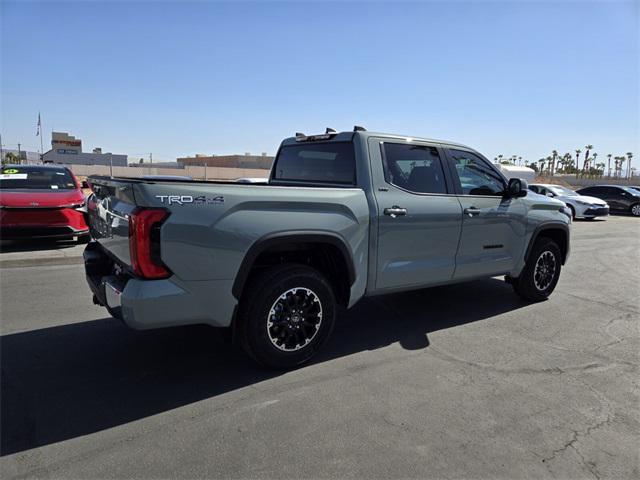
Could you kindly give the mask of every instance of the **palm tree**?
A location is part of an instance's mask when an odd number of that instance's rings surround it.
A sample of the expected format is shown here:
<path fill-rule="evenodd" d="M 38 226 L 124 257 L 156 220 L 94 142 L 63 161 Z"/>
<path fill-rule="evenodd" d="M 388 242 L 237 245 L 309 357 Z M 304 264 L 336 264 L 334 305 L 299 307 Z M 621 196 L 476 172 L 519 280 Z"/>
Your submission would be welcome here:
<path fill-rule="evenodd" d="M 521 165 L 522 165 L 522 157 L 520 156 L 518 156 L 518 164 Z"/>
<path fill-rule="evenodd" d="M 590 161 L 589 162 L 590 166 L 595 164 L 598 154 L 597 152 L 594 152 Z"/>
<path fill-rule="evenodd" d="M 610 152 L 608 155 L 607 153 L 608 163 L 608 170 L 607 168 L 608 173 L 607 175 L 609 179 L 611 175 L 611 167 L 610 163 L 611 161 L 612 155 Z"/>
<path fill-rule="evenodd" d="M 580 149 L 576 149 L 575 151 L 576 155 L 576 178 L 578 178 L 579 168 L 579 158 L 581 151 Z"/>
<path fill-rule="evenodd" d="M 616 156 L 615 158 L 614 156 L 615 164 L 615 171 L 614 175 L 616 178 L 620 178 L 621 174 L 622 176 L 623 165 L 626 159 L 624 156 Z"/>
<path fill-rule="evenodd" d="M 552 161 L 550 167 L 550 175 L 553 176 L 556 168 L 556 159 L 558 155 L 558 153 L 556 149 L 552 150 Z"/>
<path fill-rule="evenodd" d="M 585 148 L 586 149 L 584 159 L 585 164 L 583 166 L 583 170 L 586 169 L 589 162 L 589 154 L 593 147 L 592 145 L 586 145 Z"/>
<path fill-rule="evenodd" d="M 539 172 L 541 176 L 542 175 L 544 174 L 545 160 L 546 159 L 542 158 L 538 160 L 538 163 L 540 163 L 540 168 Z"/>
<path fill-rule="evenodd" d="M 12 152 L 9 152 L 5 154 L 5 163 L 12 164 L 20 164 L 21 162 L 20 156 Z"/>
<path fill-rule="evenodd" d="M 633 157 L 633 153 L 631 152 L 627 152 L 626 154 L 628 161 L 628 178 L 630 178 L 632 177 L 631 164 L 631 158 Z"/>
<path fill-rule="evenodd" d="M 571 173 L 573 164 L 572 157 L 571 153 L 567 152 L 561 157 L 562 173 Z"/>
<path fill-rule="evenodd" d="M 499 163 L 502 163 L 502 160 L 503 156 L 504 155 L 500 154 L 499 153 L 498 158 Z"/>

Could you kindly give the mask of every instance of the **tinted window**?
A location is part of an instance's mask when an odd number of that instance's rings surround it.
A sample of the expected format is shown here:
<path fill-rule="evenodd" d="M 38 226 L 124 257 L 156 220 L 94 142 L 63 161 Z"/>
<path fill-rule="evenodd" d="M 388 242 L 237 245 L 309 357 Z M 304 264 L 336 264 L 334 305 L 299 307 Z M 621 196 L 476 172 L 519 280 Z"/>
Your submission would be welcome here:
<path fill-rule="evenodd" d="M 353 144 L 345 142 L 291 145 L 282 147 L 276 159 L 272 179 L 284 181 L 301 181 L 313 183 L 355 184 L 355 161 Z"/>
<path fill-rule="evenodd" d="M 417 145 L 386 143 L 382 144 L 383 152 L 383 163 L 386 181 L 401 188 L 418 193 L 447 193 L 445 180 L 441 162 L 437 149 L 433 147 Z"/>
<path fill-rule="evenodd" d="M 529 185 L 528 189 L 536 193 L 539 193 L 539 190 L 537 186 L 533 185 Z"/>
<path fill-rule="evenodd" d="M 621 188 L 613 187 L 605 187 L 606 189 L 606 194 L 611 197 L 623 197 L 625 192 L 626 191 Z"/>
<path fill-rule="evenodd" d="M 75 189 L 76 185 L 70 173 L 65 169 L 40 168 L 36 167 L 7 167 L 3 168 L 0 177 L 0 189 L 33 189 L 64 190 Z"/>
<path fill-rule="evenodd" d="M 449 150 L 460 182 L 460 186 L 463 194 L 474 195 L 501 195 L 505 189 L 504 179 L 496 172 L 482 159 L 473 153 L 459 150 Z"/>

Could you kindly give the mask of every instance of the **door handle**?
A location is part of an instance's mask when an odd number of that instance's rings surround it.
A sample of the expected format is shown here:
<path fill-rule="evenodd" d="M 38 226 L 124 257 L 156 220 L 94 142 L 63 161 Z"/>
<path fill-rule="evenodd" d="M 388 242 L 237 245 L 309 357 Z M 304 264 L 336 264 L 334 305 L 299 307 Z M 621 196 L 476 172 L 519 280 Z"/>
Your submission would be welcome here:
<path fill-rule="evenodd" d="M 468 207 L 463 210 L 464 214 L 469 215 L 467 216 L 472 217 L 475 215 L 479 215 L 481 212 L 481 210 L 476 207 Z"/>
<path fill-rule="evenodd" d="M 384 209 L 384 214 L 387 215 L 392 216 L 390 217 L 395 218 L 398 216 L 403 216 L 407 214 L 407 209 L 399 207 L 394 205 L 393 207 Z"/>

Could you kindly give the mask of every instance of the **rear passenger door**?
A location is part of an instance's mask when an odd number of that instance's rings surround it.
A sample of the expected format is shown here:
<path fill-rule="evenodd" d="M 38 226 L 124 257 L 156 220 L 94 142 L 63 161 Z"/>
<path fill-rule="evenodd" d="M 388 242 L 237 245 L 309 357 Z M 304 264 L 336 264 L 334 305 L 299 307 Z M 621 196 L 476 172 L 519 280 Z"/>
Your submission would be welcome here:
<path fill-rule="evenodd" d="M 462 224 L 462 214 L 460 204 L 452 190 L 452 185 L 445 175 L 443 151 L 436 145 L 423 142 L 393 141 L 369 138 L 369 147 L 373 188 L 377 205 L 378 225 L 376 274 L 375 285 L 377 290 L 396 290 L 446 282 L 451 280 L 455 267 L 455 257 Z"/>
<path fill-rule="evenodd" d="M 490 162 L 471 151 L 451 148 L 447 150 L 448 163 L 463 212 L 463 221 L 459 247 L 456 259 L 455 279 L 460 280 L 478 277 L 498 275 L 510 272 L 514 267 L 517 260 L 523 256 L 526 221 L 526 206 L 521 198 L 503 198 L 507 186 L 504 178 Z"/>

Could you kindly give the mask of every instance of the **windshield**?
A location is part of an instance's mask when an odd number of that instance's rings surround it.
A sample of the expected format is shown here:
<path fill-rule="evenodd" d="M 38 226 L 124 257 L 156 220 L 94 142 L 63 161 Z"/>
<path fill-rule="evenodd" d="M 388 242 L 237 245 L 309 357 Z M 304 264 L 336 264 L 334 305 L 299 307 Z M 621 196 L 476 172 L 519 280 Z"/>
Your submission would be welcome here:
<path fill-rule="evenodd" d="M 620 188 L 621 188 L 627 192 L 632 194 L 635 195 L 639 195 L 640 193 L 639 191 L 631 187 L 624 186 L 620 186 Z"/>
<path fill-rule="evenodd" d="M 578 196 L 579 194 L 572 190 L 564 187 L 558 186 L 552 186 L 554 187 L 549 187 L 550 190 L 557 195 L 568 196 Z"/>
<path fill-rule="evenodd" d="M 2 174 L 0 174 L 0 189 L 5 190 L 35 189 L 46 190 L 71 190 L 76 188 L 75 181 L 67 169 L 61 169 L 30 167 L 7 167 L 2 169 Z"/>

